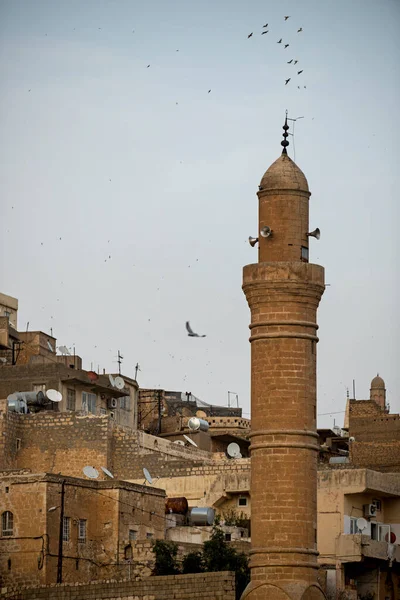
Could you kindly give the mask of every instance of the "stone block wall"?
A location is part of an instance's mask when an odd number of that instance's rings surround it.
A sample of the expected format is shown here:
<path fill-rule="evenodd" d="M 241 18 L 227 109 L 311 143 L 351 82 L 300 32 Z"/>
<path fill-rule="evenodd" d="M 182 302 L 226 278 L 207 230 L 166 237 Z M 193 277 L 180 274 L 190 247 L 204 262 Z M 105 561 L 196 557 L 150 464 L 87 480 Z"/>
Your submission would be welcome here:
<path fill-rule="evenodd" d="M 142 581 L 131 581 L 95 583 L 88 585 L 71 586 L 63 585 L 26 589 L 8 588 L 1 591 L 0 598 L 6 600 L 173 600 L 177 599 L 184 600 L 202 599 L 213 600 L 235 600 L 235 573 L 227 572 L 207 573 L 160 577 L 150 577 Z"/>

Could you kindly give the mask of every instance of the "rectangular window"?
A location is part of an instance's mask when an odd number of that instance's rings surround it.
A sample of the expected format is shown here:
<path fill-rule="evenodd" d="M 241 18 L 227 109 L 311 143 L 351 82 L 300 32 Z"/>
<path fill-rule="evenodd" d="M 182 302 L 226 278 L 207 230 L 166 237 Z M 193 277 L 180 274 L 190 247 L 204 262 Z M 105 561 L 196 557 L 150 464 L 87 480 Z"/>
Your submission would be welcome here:
<path fill-rule="evenodd" d="M 13 513 L 9 511 L 5 511 L 2 515 L 2 536 L 6 537 L 9 536 L 13 536 Z"/>
<path fill-rule="evenodd" d="M 64 515 L 63 520 L 63 534 L 62 538 L 64 542 L 69 542 L 70 540 L 70 517 L 65 517 Z"/>
<path fill-rule="evenodd" d="M 71 411 L 75 411 L 76 409 L 76 394 L 75 389 L 67 389 L 67 410 Z"/>
<path fill-rule="evenodd" d="M 238 505 L 241 506 L 247 506 L 247 498 L 245 497 L 240 497 L 238 500 Z"/>
<path fill-rule="evenodd" d="M 86 519 L 79 519 L 78 526 L 78 541 L 80 542 L 84 542 L 86 541 L 86 537 L 87 521 Z"/>
<path fill-rule="evenodd" d="M 137 538 L 137 530 L 134 530 L 130 529 L 129 532 L 129 539 L 130 541 L 138 539 Z"/>
<path fill-rule="evenodd" d="M 301 250 L 301 260 L 304 262 L 308 262 L 309 258 L 309 250 L 307 247 L 303 247 L 302 245 Z"/>
<path fill-rule="evenodd" d="M 225 533 L 225 541 L 231 541 L 231 533 Z"/>
<path fill-rule="evenodd" d="M 17 451 L 21 449 L 21 438 L 16 438 L 16 449 Z"/>
<path fill-rule="evenodd" d="M 84 392 L 82 392 L 82 408 L 86 411 L 93 414 L 96 414 L 96 403 L 97 397 L 95 394 Z"/>
<path fill-rule="evenodd" d="M 149 539 L 153 538 L 154 534 L 150 532 L 147 532 L 146 537 L 148 539 Z"/>
<path fill-rule="evenodd" d="M 128 396 L 124 396 L 120 398 L 120 408 L 122 409 L 129 410 L 130 398 L 129 394 Z"/>
<path fill-rule="evenodd" d="M 100 415 L 105 415 L 107 414 L 107 410 L 103 408 L 100 408 Z"/>
<path fill-rule="evenodd" d="M 33 391 L 37 393 L 37 392 L 41 391 L 44 393 L 46 390 L 46 385 L 45 383 L 42 383 L 38 384 L 33 384 Z"/>

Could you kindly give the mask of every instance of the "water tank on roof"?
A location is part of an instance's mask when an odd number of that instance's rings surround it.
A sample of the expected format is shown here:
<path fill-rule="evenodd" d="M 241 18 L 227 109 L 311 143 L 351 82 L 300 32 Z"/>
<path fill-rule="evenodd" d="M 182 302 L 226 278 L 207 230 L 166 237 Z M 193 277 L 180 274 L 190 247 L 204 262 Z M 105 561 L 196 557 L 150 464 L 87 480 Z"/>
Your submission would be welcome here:
<path fill-rule="evenodd" d="M 27 414 L 27 402 L 16 393 L 13 394 L 10 394 L 7 399 L 8 406 L 8 410 L 11 412 L 15 412 L 20 413 Z"/>
<path fill-rule="evenodd" d="M 208 431 L 209 427 L 209 423 L 205 420 L 197 417 L 191 417 L 188 422 L 188 426 L 191 431 Z"/>
<path fill-rule="evenodd" d="M 180 497 L 176 498 L 166 498 L 165 512 L 167 515 L 171 513 L 185 515 L 188 511 L 188 500 L 184 497 Z"/>
<path fill-rule="evenodd" d="M 213 525 L 215 517 L 215 509 L 208 507 L 196 507 L 190 509 L 189 521 L 191 525 L 209 526 Z"/>

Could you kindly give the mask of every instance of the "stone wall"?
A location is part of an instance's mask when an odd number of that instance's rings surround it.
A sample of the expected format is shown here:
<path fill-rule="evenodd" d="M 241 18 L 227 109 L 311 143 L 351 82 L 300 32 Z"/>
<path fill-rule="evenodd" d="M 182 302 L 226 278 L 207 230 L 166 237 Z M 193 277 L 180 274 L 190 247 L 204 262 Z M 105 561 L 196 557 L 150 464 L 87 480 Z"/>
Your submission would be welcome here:
<path fill-rule="evenodd" d="M 203 598 L 209 600 L 235 600 L 235 578 L 234 573 L 226 572 L 208 573 L 148 578 L 143 581 L 135 582 L 130 581 L 116 582 L 93 583 L 89 585 L 71 586 L 63 585 L 29 589 L 8 588 L 0 594 L 0 598 L 6 600 L 146 600 L 173 600 L 177 598 L 181 600 L 192 600 L 196 598 Z"/>

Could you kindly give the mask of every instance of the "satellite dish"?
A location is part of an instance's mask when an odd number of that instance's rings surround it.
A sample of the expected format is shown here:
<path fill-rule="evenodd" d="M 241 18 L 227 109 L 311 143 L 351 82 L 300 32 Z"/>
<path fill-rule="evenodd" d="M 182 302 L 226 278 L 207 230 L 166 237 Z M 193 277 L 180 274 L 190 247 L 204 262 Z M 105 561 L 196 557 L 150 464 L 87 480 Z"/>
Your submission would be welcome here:
<path fill-rule="evenodd" d="M 241 455 L 240 451 L 240 447 L 236 442 L 232 442 L 228 445 L 227 450 L 228 457 L 235 458 L 239 457 L 239 455 Z"/>
<path fill-rule="evenodd" d="M 261 236 L 265 238 L 270 237 L 272 233 L 272 231 L 270 227 L 269 226 L 265 226 L 261 229 L 260 234 Z"/>
<path fill-rule="evenodd" d="M 47 399 L 53 402 L 55 402 L 57 403 L 62 401 L 62 394 L 58 391 L 54 389 L 50 389 L 45 392 Z"/>
<path fill-rule="evenodd" d="M 355 437 L 351 436 L 350 438 L 349 436 L 349 442 L 355 442 L 356 441 Z"/>
<path fill-rule="evenodd" d="M 112 375 L 110 373 L 109 378 L 110 383 L 114 388 L 115 386 L 115 381 Z"/>
<path fill-rule="evenodd" d="M 357 528 L 361 531 L 365 530 L 367 528 L 368 524 L 367 520 L 365 518 L 361 517 L 362 518 L 358 518 L 356 522 Z"/>
<path fill-rule="evenodd" d="M 70 355 L 70 353 L 67 347 L 65 346 L 59 346 L 58 349 L 61 353 L 63 355 Z"/>
<path fill-rule="evenodd" d="M 188 442 L 195 447 L 198 447 L 196 443 L 189 437 L 187 435 L 183 434 L 183 436 L 187 442 Z"/>
<path fill-rule="evenodd" d="M 176 440 L 172 443 L 183 446 L 186 444 L 181 440 Z"/>
<path fill-rule="evenodd" d="M 88 377 L 90 381 L 95 381 L 99 379 L 99 378 L 98 374 L 93 371 L 88 371 L 87 373 L 87 377 Z"/>
<path fill-rule="evenodd" d="M 124 389 L 125 385 L 125 383 L 122 377 L 118 376 L 114 378 L 114 385 L 117 389 L 121 390 Z"/>
<path fill-rule="evenodd" d="M 47 340 L 47 345 L 50 351 L 53 352 L 54 352 L 54 349 L 51 343 Z"/>
<path fill-rule="evenodd" d="M 150 484 L 154 483 L 153 482 L 153 480 L 151 476 L 149 471 L 145 468 L 143 468 L 143 473 L 147 482 Z"/>
<path fill-rule="evenodd" d="M 113 474 L 105 467 L 101 466 L 101 469 L 108 477 L 113 478 L 114 478 Z"/>
<path fill-rule="evenodd" d="M 83 468 L 83 472 L 88 478 L 93 479 L 97 479 L 99 475 L 99 472 L 94 467 L 90 466 L 86 466 Z"/>

